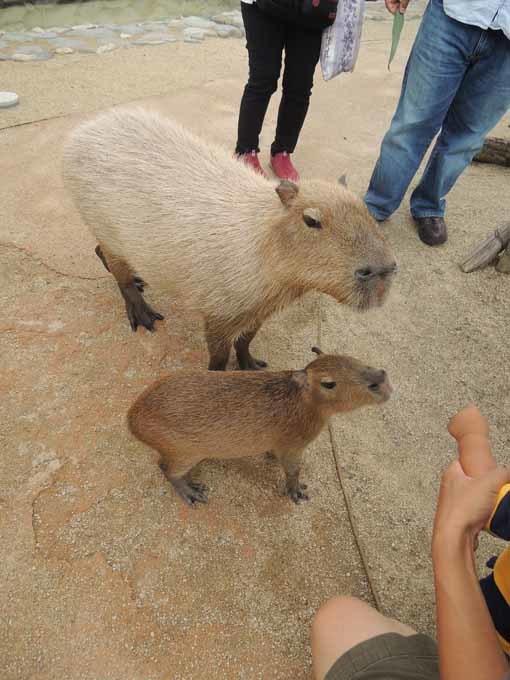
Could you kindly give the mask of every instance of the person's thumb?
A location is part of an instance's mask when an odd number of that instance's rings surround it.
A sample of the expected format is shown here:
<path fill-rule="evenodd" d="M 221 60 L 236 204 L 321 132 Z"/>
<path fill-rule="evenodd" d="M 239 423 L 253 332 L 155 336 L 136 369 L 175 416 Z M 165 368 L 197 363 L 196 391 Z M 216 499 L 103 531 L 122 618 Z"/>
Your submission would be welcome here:
<path fill-rule="evenodd" d="M 409 3 L 409 0 L 400 0 L 399 5 L 399 12 L 402 14 L 404 14 L 406 10 Z"/>

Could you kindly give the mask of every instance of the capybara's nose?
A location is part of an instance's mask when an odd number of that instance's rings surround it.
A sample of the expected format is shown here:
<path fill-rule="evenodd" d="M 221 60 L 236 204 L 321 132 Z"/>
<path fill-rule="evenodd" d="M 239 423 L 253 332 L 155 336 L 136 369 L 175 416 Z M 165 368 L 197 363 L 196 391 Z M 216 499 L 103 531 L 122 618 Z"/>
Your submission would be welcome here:
<path fill-rule="evenodd" d="M 368 377 L 369 383 L 369 389 L 372 391 L 377 391 L 380 387 L 386 380 L 387 375 L 385 370 L 374 370 L 376 371 L 371 371 Z"/>

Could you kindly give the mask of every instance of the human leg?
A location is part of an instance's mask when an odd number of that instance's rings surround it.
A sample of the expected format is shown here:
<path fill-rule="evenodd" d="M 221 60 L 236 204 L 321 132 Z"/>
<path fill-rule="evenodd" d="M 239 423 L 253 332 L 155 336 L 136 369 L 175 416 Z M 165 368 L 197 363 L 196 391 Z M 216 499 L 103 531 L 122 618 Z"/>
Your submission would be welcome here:
<path fill-rule="evenodd" d="M 313 621 L 311 631 L 311 642 L 314 674 L 315 680 L 323 680 L 329 670 L 337 660 L 358 644 L 387 633 L 395 633 L 406 637 L 417 634 L 412 628 L 384 616 L 364 602 L 352 597 L 338 597 L 330 600 L 321 606 Z"/>
<path fill-rule="evenodd" d="M 431 0 L 426 10 L 406 67 L 400 99 L 389 129 L 382 142 L 379 158 L 375 166 L 365 200 L 369 209 L 377 220 L 385 220 L 398 208 L 431 142 L 440 129 L 467 70 L 470 56 L 475 48 L 482 30 L 453 20 L 444 13 L 442 0 Z"/>
<path fill-rule="evenodd" d="M 510 42 L 501 31 L 483 31 L 476 51 L 472 57 L 470 65 L 451 105 L 440 133 L 421 180 L 411 197 L 411 211 L 414 217 L 443 216 L 445 211 L 445 197 L 474 156 L 482 146 L 486 136 L 510 108 Z"/>
<path fill-rule="evenodd" d="M 241 3 L 241 8 L 246 34 L 246 42 L 249 58 L 249 78 L 241 100 L 238 127 L 238 138 L 236 148 L 236 153 L 243 154 L 258 150 L 260 132 L 271 96 L 276 90 L 281 67 L 281 62 L 285 36 L 285 24 L 278 20 L 265 14 L 254 4 Z"/>
<path fill-rule="evenodd" d="M 313 82 L 314 72 L 320 56 L 321 42 L 321 31 L 312 31 L 289 25 L 286 30 L 285 45 L 285 64 L 282 85 L 282 97 L 279 109 L 275 139 L 270 150 L 273 156 L 282 152 L 293 153 L 308 110 Z"/>

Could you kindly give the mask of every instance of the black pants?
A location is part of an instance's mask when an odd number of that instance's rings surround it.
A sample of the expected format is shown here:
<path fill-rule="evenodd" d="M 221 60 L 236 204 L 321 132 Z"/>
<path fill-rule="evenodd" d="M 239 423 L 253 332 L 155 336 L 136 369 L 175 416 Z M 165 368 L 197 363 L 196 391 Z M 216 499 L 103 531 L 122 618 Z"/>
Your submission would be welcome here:
<path fill-rule="evenodd" d="M 263 12 L 254 4 L 240 3 L 246 34 L 247 48 L 249 55 L 249 78 L 241 101 L 238 130 L 237 153 L 244 153 L 259 149 L 259 136 L 271 96 L 276 90 L 281 68 L 282 54 L 285 48 L 285 64 L 282 87 L 283 92 L 278 114 L 276 136 L 271 148 L 271 155 L 285 151 L 293 153 L 308 110 L 315 68 L 320 56 L 322 31 L 318 30 L 307 30 L 275 18 Z"/>

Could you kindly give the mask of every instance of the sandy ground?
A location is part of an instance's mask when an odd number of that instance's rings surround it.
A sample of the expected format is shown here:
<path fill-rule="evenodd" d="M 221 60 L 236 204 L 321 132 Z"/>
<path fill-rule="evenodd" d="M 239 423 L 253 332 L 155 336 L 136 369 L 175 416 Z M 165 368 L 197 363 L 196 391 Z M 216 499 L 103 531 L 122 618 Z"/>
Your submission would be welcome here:
<path fill-rule="evenodd" d="M 458 260 L 491 229 L 508 220 L 508 169 L 472 165 L 455 187 L 448 202 L 449 244 L 432 250 L 418 242 L 405 204 L 385 228 L 402 268 L 385 309 L 359 317 L 323 296 L 310 296 L 264 326 L 255 345 L 275 368 L 300 367 L 311 359 L 310 346 L 319 342 L 324 350 L 350 353 L 387 369 L 398 391 L 387 407 L 338 418 L 310 449 L 304 473 L 314 495 L 308 505 L 295 507 L 281 495 L 282 477 L 274 463 L 263 460 L 203 464 L 200 475 L 211 488 L 211 505 L 192 513 L 177 500 L 154 462 L 152 453 L 129 437 L 123 419 L 133 397 L 154 378 L 175 367 L 206 365 L 206 355 L 199 321 L 152 289 L 148 297 L 167 318 L 156 334 L 130 333 L 116 287 L 93 254 L 93 243 L 64 192 L 60 176 L 60 153 L 64 137 L 87 112 L 135 99 L 186 122 L 193 129 L 231 147 L 246 64 L 243 42 L 212 40 L 199 46 L 178 44 L 95 56 L 77 55 L 40 64 L 0 63 L 1 88 L 17 90 L 22 105 L 0 114 L 0 183 L 1 330 L 2 444 L 0 483 L 1 598 L 0 675 L 5 679 L 155 680 L 217 678 L 310 678 L 308 628 L 313 612 L 327 596 L 349 592 L 374 601 L 347 516 L 339 471 L 381 609 L 426 632 L 433 632 L 433 594 L 429 553 L 430 532 L 439 474 L 454 452 L 444 427 L 453 410 L 474 399 L 491 420 L 494 448 L 500 460 L 510 462 L 508 415 L 510 406 L 507 304 L 510 279 L 490 269 L 466 276 L 458 268 Z M 385 70 L 391 23 L 368 22 L 357 71 L 325 85 L 318 77 L 310 113 L 295 160 L 304 175 L 335 179 L 346 171 L 352 190 L 363 192 L 399 93 L 404 61 L 417 23 L 408 24 L 391 74 Z M 266 154 L 277 114 L 275 101 L 268 115 L 262 143 Z M 486 538 L 480 548 L 480 564 L 495 550 Z M 506 120 L 497 132 L 509 134 Z"/>

